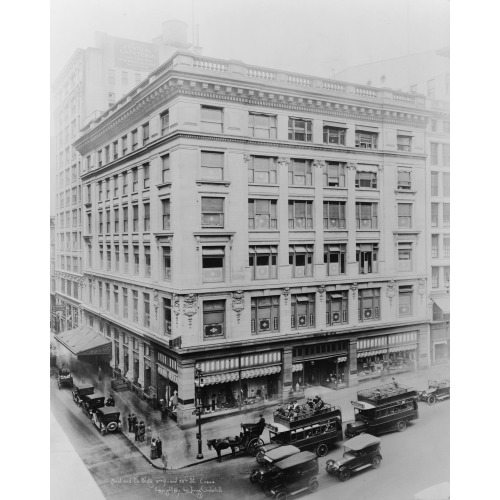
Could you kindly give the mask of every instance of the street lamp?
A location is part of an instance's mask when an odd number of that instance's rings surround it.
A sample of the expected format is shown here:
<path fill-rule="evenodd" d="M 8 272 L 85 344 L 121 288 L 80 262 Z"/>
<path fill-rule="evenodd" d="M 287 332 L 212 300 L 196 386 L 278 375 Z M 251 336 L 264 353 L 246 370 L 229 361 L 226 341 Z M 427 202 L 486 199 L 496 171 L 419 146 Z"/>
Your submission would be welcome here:
<path fill-rule="evenodd" d="M 196 414 L 198 418 L 198 432 L 196 436 L 198 440 L 198 450 L 197 459 L 203 459 L 202 448 L 201 423 L 201 415 L 203 407 L 201 401 L 201 389 L 204 385 L 203 374 L 202 370 L 199 368 L 200 364 L 195 367 L 195 385 L 197 389 L 197 397 Z"/>

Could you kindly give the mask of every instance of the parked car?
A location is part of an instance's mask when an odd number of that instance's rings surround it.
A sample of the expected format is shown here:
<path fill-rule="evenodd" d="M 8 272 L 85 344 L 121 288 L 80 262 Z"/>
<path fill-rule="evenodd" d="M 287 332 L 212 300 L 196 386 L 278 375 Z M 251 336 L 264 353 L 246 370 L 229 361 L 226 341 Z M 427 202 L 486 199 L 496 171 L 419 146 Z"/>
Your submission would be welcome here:
<path fill-rule="evenodd" d="M 94 424 L 100 431 L 103 436 L 109 432 L 120 432 L 122 427 L 120 416 L 120 411 L 115 407 L 103 406 L 105 407 L 97 408 L 92 415 L 92 420 Z"/>
<path fill-rule="evenodd" d="M 437 400 L 442 400 L 446 399 L 450 397 L 450 379 L 444 379 L 439 382 L 431 380 L 428 383 L 428 390 L 420 391 L 418 395 L 420 401 L 426 401 L 430 405 L 435 404 Z"/>
<path fill-rule="evenodd" d="M 328 460 L 326 463 L 326 469 L 329 474 L 336 475 L 340 480 L 345 481 L 350 477 L 352 472 L 356 472 L 372 466 L 377 469 L 380 466 L 382 458 L 380 451 L 380 439 L 369 434 L 361 434 L 349 440 L 344 443 L 344 453 L 342 458 L 338 460 Z"/>
<path fill-rule="evenodd" d="M 262 461 L 263 467 L 254 470 L 250 477 L 252 483 L 258 482 L 262 484 L 267 483 L 269 472 L 274 464 L 295 454 L 300 453 L 300 449 L 291 445 L 284 445 L 267 452 L 260 451 L 259 453 L 262 453 Z"/>
<path fill-rule="evenodd" d="M 304 491 L 314 492 L 318 489 L 319 485 L 317 477 L 319 471 L 318 458 L 316 454 L 308 451 L 304 451 L 291 456 L 273 465 L 272 470 L 270 474 L 264 490 L 266 496 L 272 497 L 278 500 L 286 500 L 289 495 L 295 495 Z"/>
<path fill-rule="evenodd" d="M 81 406 L 84 413 L 90 418 L 92 418 L 92 414 L 99 408 L 105 407 L 105 397 L 101 395 L 95 394 L 91 394 L 89 395 L 82 395 L 82 401 Z"/>
<path fill-rule="evenodd" d="M 67 368 L 63 367 L 58 370 L 57 379 L 57 383 L 59 390 L 63 386 L 73 387 L 73 378 L 70 371 Z"/>
<path fill-rule="evenodd" d="M 82 397 L 88 395 L 90 395 L 94 393 L 94 387 L 90 384 L 82 384 L 78 383 L 73 385 L 73 389 L 72 394 L 74 402 L 78 405 L 81 406 L 82 402 Z"/>

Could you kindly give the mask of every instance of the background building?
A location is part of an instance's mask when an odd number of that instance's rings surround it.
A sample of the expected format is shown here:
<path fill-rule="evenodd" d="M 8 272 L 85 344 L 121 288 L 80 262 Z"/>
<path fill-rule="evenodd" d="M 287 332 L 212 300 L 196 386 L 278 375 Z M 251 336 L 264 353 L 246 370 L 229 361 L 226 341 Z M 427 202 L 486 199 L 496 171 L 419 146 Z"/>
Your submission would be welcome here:
<path fill-rule="evenodd" d="M 99 337 L 111 347 L 113 370 L 129 379 L 134 389 L 163 399 L 178 390 L 180 426 L 193 422 L 195 364 L 201 367 L 205 375 L 202 404 L 223 407 L 245 399 L 267 401 L 282 397 L 298 385 L 322 383 L 335 388 L 377 375 L 384 364 L 395 370 L 416 369 L 430 363 L 428 299 L 426 129 L 430 114 L 425 96 L 352 84 L 182 53 L 177 53 L 124 98 L 86 125 L 74 145 L 82 157 L 83 323 L 79 332 Z"/>

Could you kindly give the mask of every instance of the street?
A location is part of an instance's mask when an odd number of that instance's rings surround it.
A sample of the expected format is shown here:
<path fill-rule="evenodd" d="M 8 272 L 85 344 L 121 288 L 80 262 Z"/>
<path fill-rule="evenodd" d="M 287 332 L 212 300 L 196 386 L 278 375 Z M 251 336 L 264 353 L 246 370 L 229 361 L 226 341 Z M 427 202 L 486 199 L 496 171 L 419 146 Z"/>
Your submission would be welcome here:
<path fill-rule="evenodd" d="M 210 461 L 182 469 L 164 472 L 154 468 L 146 460 L 122 434 L 100 435 L 92 423 L 74 403 L 69 388 L 58 391 L 53 379 L 51 385 L 51 412 L 68 437 L 84 464 L 107 499 L 172 498 L 249 499 L 265 498 L 259 487 L 249 482 L 249 475 L 257 465 L 254 458 L 238 455 L 236 459 L 232 459 L 228 450 L 223 450 L 223 462 Z M 329 498 L 379 500 L 411 500 L 416 492 L 443 481 L 449 481 L 450 413 L 450 401 L 443 401 L 431 407 L 424 403 L 419 404 L 420 416 L 404 433 L 391 433 L 383 435 L 381 448 L 383 459 L 381 467 L 376 470 L 370 468 L 356 474 L 344 483 L 324 472 L 326 460 L 339 458 L 344 451 L 341 443 L 325 457 L 319 459 L 320 466 L 319 489 L 316 493 L 302 496 L 311 500 Z M 214 457 L 214 452 L 208 451 L 204 441 L 202 450 L 206 458 Z M 351 414 L 346 414 L 345 419 L 353 418 Z M 268 436 L 266 431 L 263 436 L 266 441 Z"/>

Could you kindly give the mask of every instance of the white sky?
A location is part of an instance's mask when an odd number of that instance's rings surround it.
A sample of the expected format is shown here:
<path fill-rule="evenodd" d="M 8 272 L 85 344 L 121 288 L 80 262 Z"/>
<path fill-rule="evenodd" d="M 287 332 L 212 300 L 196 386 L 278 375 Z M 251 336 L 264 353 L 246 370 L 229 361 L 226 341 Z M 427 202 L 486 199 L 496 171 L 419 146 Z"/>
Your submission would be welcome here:
<path fill-rule="evenodd" d="M 188 23 L 188 40 L 192 39 L 193 9 L 194 5 L 194 24 L 199 26 L 200 43 L 206 56 L 241 60 L 250 64 L 328 77 L 348 66 L 394 57 L 449 45 L 449 0 L 126 0 L 51 0 L 51 80 L 57 76 L 76 48 L 94 47 L 94 33 L 101 30 L 109 35 L 149 42 L 161 33 L 161 22 L 170 19 L 179 19 Z"/>

